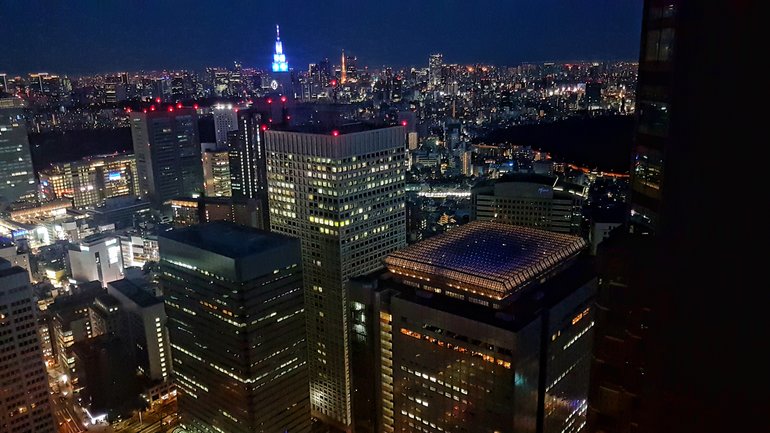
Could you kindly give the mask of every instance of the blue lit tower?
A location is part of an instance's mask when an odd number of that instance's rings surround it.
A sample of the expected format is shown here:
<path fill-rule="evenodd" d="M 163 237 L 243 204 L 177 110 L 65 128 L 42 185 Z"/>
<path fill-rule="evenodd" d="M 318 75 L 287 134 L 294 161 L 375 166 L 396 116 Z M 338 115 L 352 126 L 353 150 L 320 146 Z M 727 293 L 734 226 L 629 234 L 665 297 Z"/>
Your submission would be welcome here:
<path fill-rule="evenodd" d="M 283 54 L 282 43 L 280 39 L 280 34 L 279 27 L 280 26 L 276 25 L 276 32 L 275 53 L 273 54 L 272 71 L 275 72 L 288 72 L 288 65 L 285 54 Z"/>

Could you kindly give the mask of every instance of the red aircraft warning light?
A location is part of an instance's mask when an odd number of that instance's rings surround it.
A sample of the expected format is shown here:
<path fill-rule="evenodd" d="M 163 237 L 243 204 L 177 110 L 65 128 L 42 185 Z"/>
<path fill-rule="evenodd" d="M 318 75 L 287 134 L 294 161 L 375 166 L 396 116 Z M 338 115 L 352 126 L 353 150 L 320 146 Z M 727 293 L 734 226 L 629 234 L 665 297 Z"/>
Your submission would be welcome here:
<path fill-rule="evenodd" d="M 282 103 L 285 103 L 287 101 L 287 97 L 284 95 L 283 97 L 282 95 L 280 99 Z"/>
<path fill-rule="evenodd" d="M 331 134 L 336 137 L 337 136 L 339 136 L 339 131 L 337 130 L 333 130 Z"/>
<path fill-rule="evenodd" d="M 262 124 L 261 126 L 261 130 L 264 131 L 265 131 L 269 128 L 268 127 L 266 124 Z"/>
<path fill-rule="evenodd" d="M 405 127 L 406 125 L 407 127 L 407 122 L 406 120 L 402 120 L 401 125 Z"/>

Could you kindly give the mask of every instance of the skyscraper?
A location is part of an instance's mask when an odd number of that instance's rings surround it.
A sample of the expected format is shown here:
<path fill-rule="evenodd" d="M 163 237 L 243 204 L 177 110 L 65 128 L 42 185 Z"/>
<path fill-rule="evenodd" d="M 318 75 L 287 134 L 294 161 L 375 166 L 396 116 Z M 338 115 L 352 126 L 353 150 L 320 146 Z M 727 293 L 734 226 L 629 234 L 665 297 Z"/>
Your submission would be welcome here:
<path fill-rule="evenodd" d="M 206 196 L 211 197 L 230 197 L 232 193 L 231 186 L 231 181 L 229 165 L 229 153 L 228 149 L 212 148 L 214 149 L 207 149 L 202 153 L 204 186 Z"/>
<path fill-rule="evenodd" d="M 239 109 L 231 104 L 215 104 L 212 110 L 214 122 L 215 130 L 216 143 L 218 147 L 225 147 L 227 144 L 227 133 L 238 129 L 237 114 Z"/>
<path fill-rule="evenodd" d="M 302 243 L 309 353 L 311 407 L 313 415 L 345 431 L 352 428 L 350 367 L 346 285 L 350 277 L 370 272 L 382 266 L 381 260 L 389 253 L 406 245 L 405 220 L 405 135 L 403 127 L 369 128 L 364 125 L 351 125 L 339 130 L 266 130 L 265 134 L 271 227 L 273 231 L 301 238 Z"/>
<path fill-rule="evenodd" d="M 579 237 L 491 222 L 474 222 L 392 253 L 385 260 L 387 270 L 351 281 L 351 292 L 355 359 L 356 416 L 376 418 L 374 432 L 450 431 L 518 433 L 533 432 L 558 433 L 581 431 L 585 421 L 593 321 L 592 297 L 595 291 L 595 276 L 589 259 L 581 254 L 587 244 Z"/>
<path fill-rule="evenodd" d="M 187 431 L 198 433 L 308 432 L 310 427 L 302 282 L 300 242 L 289 237 L 223 222 L 215 222 L 166 232 L 159 238 L 162 274 L 161 283 L 164 291 L 173 364 L 173 374 L 179 389 L 179 411 L 182 424 Z"/>
<path fill-rule="evenodd" d="M 431 54 L 429 57 L 428 80 L 428 89 L 431 90 L 436 89 L 441 83 L 441 72 L 443 64 L 443 55 L 439 53 L 435 54 Z"/>
<path fill-rule="evenodd" d="M 240 110 L 238 114 L 238 130 L 230 133 L 228 142 L 229 162 L 232 194 L 233 200 L 242 203 L 255 199 L 259 204 L 261 222 L 258 224 L 262 227 L 268 227 L 269 221 L 269 215 L 267 209 L 267 167 L 263 129 L 267 129 L 267 114 L 255 108 Z"/>
<path fill-rule="evenodd" d="M 36 312 L 38 308 L 34 300 L 27 271 L 19 267 L 13 267 L 5 259 L 0 259 L 0 327 L 4 336 L 0 341 L 0 369 L 2 376 L 0 385 L 0 431 L 18 433 L 55 433 L 55 429 L 49 397 L 48 376 L 46 372 L 40 341 L 38 336 Z"/>
<path fill-rule="evenodd" d="M 764 113 L 715 108 L 751 106 L 755 97 L 749 92 L 737 92 L 735 86 L 723 85 L 739 70 L 756 70 L 762 62 L 753 52 L 752 41 L 764 26 L 758 4 L 729 1 L 648 0 L 644 2 L 636 109 L 638 119 L 633 151 L 629 226 L 620 237 L 611 238 L 599 245 L 600 283 L 597 301 L 596 339 L 588 417 L 590 432 L 685 432 L 762 431 L 766 423 L 767 397 L 755 397 L 755 385 L 767 382 L 768 355 L 756 350 L 756 342 L 768 340 L 768 326 L 758 326 L 756 319 L 767 314 L 767 291 L 753 289 L 766 275 L 763 255 L 747 247 L 762 235 L 749 221 L 753 198 L 763 195 L 764 171 L 747 171 L 743 177 L 720 176 L 725 154 L 707 150 L 716 143 L 750 143 L 766 132 Z M 715 196 L 716 191 L 739 191 Z"/>
<path fill-rule="evenodd" d="M 141 112 L 133 111 L 130 117 L 134 152 L 136 157 L 137 171 L 139 179 L 140 195 L 157 203 L 181 196 L 189 196 L 203 189 L 203 182 L 200 144 L 196 111 L 191 108 L 182 108 L 170 105 L 154 111 Z"/>
<path fill-rule="evenodd" d="M 285 54 L 283 52 L 282 43 L 280 39 L 280 32 L 279 27 L 280 26 L 276 25 L 276 32 L 275 51 L 273 55 L 272 70 L 274 72 L 288 72 L 289 67 L 286 58 Z"/>
<path fill-rule="evenodd" d="M 20 200 L 36 199 L 35 179 L 27 133 L 26 122 L 23 111 L 24 106 L 22 100 L 15 98 L 0 98 L 0 202 L 9 203 Z"/>

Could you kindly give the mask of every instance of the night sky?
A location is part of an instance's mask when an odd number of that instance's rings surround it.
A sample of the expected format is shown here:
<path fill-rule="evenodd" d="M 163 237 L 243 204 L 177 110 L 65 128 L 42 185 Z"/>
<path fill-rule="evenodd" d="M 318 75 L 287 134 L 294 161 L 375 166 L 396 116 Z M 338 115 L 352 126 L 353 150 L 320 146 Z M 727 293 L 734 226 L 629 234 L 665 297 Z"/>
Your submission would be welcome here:
<path fill-rule="evenodd" d="M 249 67 L 268 68 L 273 48 L 275 24 L 280 24 L 284 49 L 291 67 L 301 70 L 326 56 L 337 61 L 341 48 L 358 57 L 360 65 L 424 66 L 430 52 L 442 52 L 446 63 L 490 63 L 500 65 L 515 65 L 522 62 L 592 60 L 636 60 L 638 56 L 642 0 L 346 0 L 204 1 L 140 0 L 106 1 L 88 0 L 66 1 L 10 0 L 0 2 L 0 72 L 21 73 L 36 71 L 75 74 L 98 72 L 193 68 L 198 69 L 208 66 L 231 66 L 234 59 Z"/>

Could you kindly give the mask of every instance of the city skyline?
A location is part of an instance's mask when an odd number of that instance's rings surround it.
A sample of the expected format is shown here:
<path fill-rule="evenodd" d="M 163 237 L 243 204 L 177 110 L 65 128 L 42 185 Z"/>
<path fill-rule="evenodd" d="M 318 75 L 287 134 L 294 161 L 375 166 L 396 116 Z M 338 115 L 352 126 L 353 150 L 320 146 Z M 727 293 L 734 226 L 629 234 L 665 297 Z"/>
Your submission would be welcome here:
<path fill-rule="evenodd" d="M 527 1 L 490 8 L 463 8 L 460 2 L 428 2 L 420 5 L 391 3 L 386 7 L 365 4 L 352 8 L 342 8 L 334 2 L 316 6 L 295 4 L 283 5 L 235 3 L 222 5 L 196 1 L 182 8 L 177 3 L 159 5 L 150 10 L 140 5 L 100 4 L 71 9 L 41 1 L 38 8 L 11 5 L 0 12 L 0 21 L 5 22 L 0 35 L 7 42 L 0 70 L 11 75 L 43 70 L 74 75 L 129 70 L 198 69 L 210 66 L 227 66 L 237 61 L 248 67 L 269 70 L 274 46 L 276 24 L 280 25 L 287 61 L 296 71 L 324 58 L 336 60 L 342 50 L 358 57 L 361 64 L 374 68 L 384 65 L 403 67 L 422 65 L 428 54 L 441 51 L 450 63 L 512 65 L 527 62 L 556 61 L 635 60 L 638 56 L 641 21 L 641 1 L 619 2 L 592 0 L 553 8 L 538 2 Z M 308 26 L 308 22 L 326 24 Z"/>

